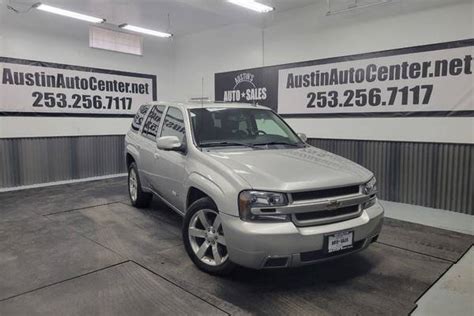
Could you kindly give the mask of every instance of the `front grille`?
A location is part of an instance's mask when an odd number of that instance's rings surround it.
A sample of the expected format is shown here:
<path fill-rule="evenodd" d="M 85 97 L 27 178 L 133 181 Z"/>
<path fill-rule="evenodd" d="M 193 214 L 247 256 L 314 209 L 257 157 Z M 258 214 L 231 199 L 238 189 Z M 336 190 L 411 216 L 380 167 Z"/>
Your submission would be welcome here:
<path fill-rule="evenodd" d="M 328 198 L 341 196 L 359 193 L 359 185 L 354 185 L 356 186 L 351 186 L 343 187 L 328 189 L 311 191 L 299 192 L 292 193 L 292 197 L 293 201 L 313 200 L 318 199 Z"/>
<path fill-rule="evenodd" d="M 299 221 L 303 221 L 316 220 L 325 218 L 336 217 L 342 215 L 350 214 L 353 213 L 357 213 L 359 210 L 359 205 L 354 205 L 350 206 L 337 209 L 331 210 L 316 211 L 314 212 L 298 213 L 294 214 L 297 220 Z"/>

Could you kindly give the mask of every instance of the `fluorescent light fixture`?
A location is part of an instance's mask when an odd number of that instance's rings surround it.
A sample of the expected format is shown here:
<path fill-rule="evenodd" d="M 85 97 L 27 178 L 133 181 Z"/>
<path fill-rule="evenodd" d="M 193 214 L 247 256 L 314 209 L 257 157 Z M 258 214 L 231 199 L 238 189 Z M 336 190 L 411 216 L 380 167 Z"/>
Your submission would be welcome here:
<path fill-rule="evenodd" d="M 96 23 L 101 23 L 105 22 L 105 19 L 99 18 L 94 17 L 70 11 L 54 7 L 40 3 L 38 3 L 34 5 L 34 7 L 39 10 L 48 12 L 73 18 L 89 22 Z"/>
<path fill-rule="evenodd" d="M 167 38 L 172 36 L 172 34 L 153 30 L 140 27 L 127 24 L 121 24 L 123 25 L 119 25 L 119 27 L 130 31 L 141 33 L 154 36 L 160 37 Z"/>
<path fill-rule="evenodd" d="M 363 4 L 358 4 L 357 2 L 345 8 L 333 11 L 331 10 L 329 4 L 328 6 L 328 10 L 326 14 L 327 16 L 334 15 L 341 13 L 349 12 L 358 9 L 362 9 L 380 5 L 387 4 L 392 2 L 392 0 L 381 0 L 378 2 Z"/>
<path fill-rule="evenodd" d="M 253 0 L 228 0 L 229 2 L 246 8 L 260 13 L 266 13 L 274 10 L 274 8 L 260 3 Z"/>

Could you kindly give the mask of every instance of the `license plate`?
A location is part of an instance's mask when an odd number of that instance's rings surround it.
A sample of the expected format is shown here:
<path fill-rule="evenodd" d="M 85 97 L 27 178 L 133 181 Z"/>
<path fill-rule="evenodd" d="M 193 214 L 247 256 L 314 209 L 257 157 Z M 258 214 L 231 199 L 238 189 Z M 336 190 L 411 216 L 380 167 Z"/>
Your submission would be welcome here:
<path fill-rule="evenodd" d="M 344 249 L 348 249 L 353 247 L 353 232 L 351 231 L 345 231 L 347 232 L 343 232 L 337 233 L 333 235 L 329 235 L 327 239 L 327 253 L 331 253 L 344 250 Z"/>

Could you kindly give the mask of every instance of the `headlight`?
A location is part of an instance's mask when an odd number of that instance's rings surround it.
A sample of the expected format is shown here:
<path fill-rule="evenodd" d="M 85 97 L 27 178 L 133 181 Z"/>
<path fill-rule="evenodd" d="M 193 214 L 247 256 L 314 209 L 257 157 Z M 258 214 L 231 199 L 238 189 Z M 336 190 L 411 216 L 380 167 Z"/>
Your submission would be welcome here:
<path fill-rule="evenodd" d="M 287 196 L 282 193 L 255 191 L 244 191 L 239 194 L 238 203 L 239 201 L 239 214 L 241 219 L 245 221 L 256 221 L 260 220 L 265 221 L 288 221 L 289 219 L 288 215 L 284 214 L 271 214 L 276 212 L 272 208 L 280 206 L 284 206 L 288 204 Z M 252 214 L 252 208 L 264 209 L 259 212 L 262 213 L 268 213 L 266 214 Z"/>
<path fill-rule="evenodd" d="M 364 186 L 364 191 L 363 193 L 367 195 L 371 195 L 376 193 L 377 191 L 376 183 L 376 179 L 375 177 L 371 177 L 373 178 L 367 182 Z"/>

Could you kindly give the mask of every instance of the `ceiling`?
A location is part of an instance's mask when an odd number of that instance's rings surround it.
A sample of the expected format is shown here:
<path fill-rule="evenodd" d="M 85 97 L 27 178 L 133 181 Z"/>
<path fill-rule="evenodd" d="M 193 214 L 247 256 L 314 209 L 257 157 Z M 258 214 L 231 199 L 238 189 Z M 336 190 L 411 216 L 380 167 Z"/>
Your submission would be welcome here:
<path fill-rule="evenodd" d="M 232 4 L 224 0 L 79 0 L 5 0 L 2 2 L 9 3 L 18 9 L 23 9 L 39 1 L 54 6 L 98 17 L 105 18 L 108 22 L 116 25 L 125 23 L 163 31 L 168 31 L 178 36 L 202 31 L 230 24 L 243 23 L 258 25 L 270 22 L 274 14 L 320 2 L 325 0 L 259 0 L 259 2 L 275 7 L 275 11 L 265 14 L 260 14 Z M 170 22 L 168 22 L 168 13 L 170 17 Z"/>

